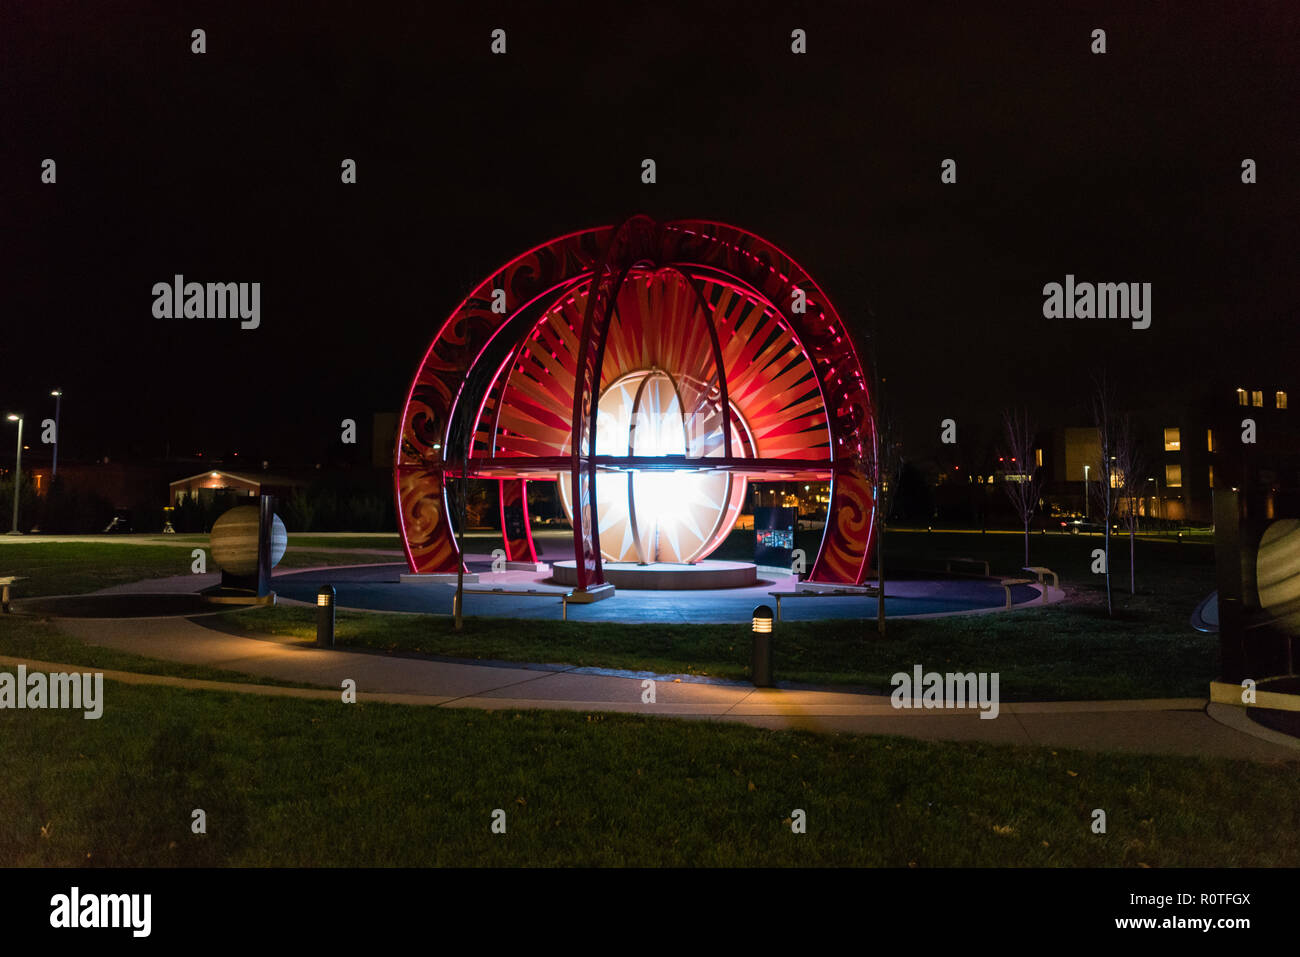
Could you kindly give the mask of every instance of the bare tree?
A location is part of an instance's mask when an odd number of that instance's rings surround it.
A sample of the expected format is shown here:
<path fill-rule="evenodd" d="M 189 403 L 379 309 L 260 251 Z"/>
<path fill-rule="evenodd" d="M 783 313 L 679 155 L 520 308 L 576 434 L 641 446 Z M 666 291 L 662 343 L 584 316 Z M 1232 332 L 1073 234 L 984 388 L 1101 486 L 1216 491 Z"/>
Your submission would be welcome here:
<path fill-rule="evenodd" d="M 884 544 L 888 517 L 902 468 L 901 445 L 896 438 L 893 418 L 883 405 L 878 379 L 876 398 L 875 432 L 868 438 L 864 451 L 863 471 L 874 492 L 874 506 L 873 517 L 877 579 L 877 632 L 883 637 L 886 631 L 885 606 Z"/>
<path fill-rule="evenodd" d="M 875 312 L 868 308 L 874 357 L 872 364 L 874 376 L 874 429 L 865 439 L 861 466 L 864 478 L 873 487 L 874 505 L 872 519 L 874 535 L 877 578 L 877 632 L 883 638 L 886 632 L 885 599 L 884 546 L 888 515 L 902 465 L 901 453 L 892 411 L 885 401 L 883 390 L 885 380 L 880 373 L 881 346 Z"/>
<path fill-rule="evenodd" d="M 1093 417 L 1098 436 L 1098 480 L 1091 490 L 1098 514 L 1104 525 L 1106 591 L 1108 615 L 1113 615 L 1113 606 L 1111 582 L 1111 524 L 1116 512 L 1121 490 L 1116 474 L 1117 468 L 1118 424 L 1115 409 L 1116 404 L 1113 390 L 1103 374 L 1096 382 L 1092 402 Z"/>
<path fill-rule="evenodd" d="M 1123 415 L 1116 433 L 1115 462 L 1121 488 L 1121 496 L 1123 505 L 1122 518 L 1128 531 L 1130 550 L 1130 595 L 1135 594 L 1135 542 L 1138 519 L 1138 505 L 1144 496 L 1146 479 L 1145 473 L 1147 468 L 1144 452 L 1138 440 L 1134 425 L 1129 415 Z"/>
<path fill-rule="evenodd" d="M 1030 525 L 1038 504 L 1041 481 L 1040 472 L 1033 463 L 1035 428 L 1027 410 L 1013 410 L 1004 411 L 1003 418 L 1007 455 L 1017 468 L 1015 481 L 1004 481 L 1004 488 L 1014 508 L 1021 519 L 1024 530 L 1024 565 L 1028 567 Z"/>
<path fill-rule="evenodd" d="M 1002 439 L 993 429 L 987 428 L 981 423 L 969 421 L 962 422 L 961 436 L 957 447 L 962 469 L 964 469 L 967 483 L 967 499 L 970 509 L 972 522 L 978 522 L 982 536 L 987 530 L 993 476 L 996 470 L 998 452 Z"/>

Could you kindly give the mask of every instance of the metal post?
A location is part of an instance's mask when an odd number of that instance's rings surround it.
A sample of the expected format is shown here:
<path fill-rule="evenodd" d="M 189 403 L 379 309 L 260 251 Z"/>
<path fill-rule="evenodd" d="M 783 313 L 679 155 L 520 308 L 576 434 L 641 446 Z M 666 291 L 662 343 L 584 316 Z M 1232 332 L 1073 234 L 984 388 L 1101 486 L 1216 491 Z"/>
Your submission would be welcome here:
<path fill-rule="evenodd" d="M 19 530 L 19 496 L 21 481 L 21 461 L 23 426 L 23 418 L 19 416 L 12 416 L 17 422 L 17 449 L 14 476 L 14 488 L 12 526 L 11 534 L 21 534 Z"/>
<path fill-rule="evenodd" d="M 57 475 L 57 460 L 59 440 L 60 416 L 61 401 L 62 391 L 56 389 L 52 394 L 56 399 L 55 432 L 55 439 L 52 452 L 52 460 L 51 479 L 53 480 Z"/>
<path fill-rule="evenodd" d="M 259 498 L 258 506 L 259 510 L 258 556 L 254 587 L 257 598 L 265 597 L 271 593 L 272 548 L 275 500 L 274 496 L 262 494 Z"/>
<path fill-rule="evenodd" d="M 1220 659 L 1220 680 L 1235 684 L 1248 675 L 1250 663 L 1247 651 L 1241 551 L 1241 515 L 1237 490 L 1224 490 L 1216 494 L 1215 535 L 1216 581 L 1218 592 Z"/>
<path fill-rule="evenodd" d="M 335 641 L 335 612 L 336 590 L 332 585 L 324 585 L 318 590 L 317 601 L 317 633 L 316 646 L 323 648 L 333 648 Z"/>

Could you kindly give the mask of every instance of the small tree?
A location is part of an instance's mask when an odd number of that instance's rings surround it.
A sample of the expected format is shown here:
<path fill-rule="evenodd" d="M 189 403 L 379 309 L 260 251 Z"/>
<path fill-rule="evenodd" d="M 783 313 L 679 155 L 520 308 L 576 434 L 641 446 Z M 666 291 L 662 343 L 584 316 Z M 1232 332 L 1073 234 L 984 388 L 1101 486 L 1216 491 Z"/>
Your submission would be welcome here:
<path fill-rule="evenodd" d="M 1091 490 L 1097 506 L 1097 512 L 1104 524 L 1104 544 L 1106 591 L 1108 615 L 1113 615 L 1113 606 L 1111 582 L 1111 525 L 1121 493 L 1121 487 L 1116 474 L 1117 470 L 1118 424 L 1116 420 L 1114 393 L 1103 375 L 1096 383 L 1092 404 L 1093 417 L 1098 436 L 1098 481 Z"/>
<path fill-rule="evenodd" d="M 1035 428 L 1027 410 L 1006 410 L 1003 416 L 1007 456 L 1017 466 L 1016 481 L 1004 481 L 1004 488 L 1024 527 L 1024 565 L 1028 567 L 1030 524 L 1037 507 L 1041 482 L 1038 470 L 1033 463 Z"/>
<path fill-rule="evenodd" d="M 978 524 L 982 535 L 987 532 L 992 486 L 992 479 L 997 467 L 997 458 L 1002 439 L 994 430 L 976 422 L 967 421 L 963 423 L 958 455 L 961 465 L 959 471 L 964 470 L 967 483 L 967 497 L 972 525 Z"/>
<path fill-rule="evenodd" d="M 884 544 L 888 517 L 902 468 L 901 444 L 896 441 L 893 419 L 884 408 L 878 388 L 875 427 L 874 433 L 867 437 L 862 464 L 864 475 L 873 488 L 874 502 L 873 518 L 878 595 L 877 602 L 877 631 L 882 638 L 886 632 L 885 607 Z"/>
<path fill-rule="evenodd" d="M 875 312 L 869 309 L 871 339 L 875 354 L 873 363 L 874 381 L 874 422 L 869 435 L 864 435 L 863 459 L 860 463 L 863 476 L 873 489 L 874 505 L 872 520 L 874 534 L 877 577 L 877 629 L 879 637 L 884 637 L 886 630 L 885 603 L 884 545 L 890 507 L 902 467 L 901 446 L 896 437 L 896 429 L 891 409 L 885 401 L 883 390 L 885 380 L 880 373 L 881 348 Z"/>
<path fill-rule="evenodd" d="M 1124 507 L 1122 517 L 1128 532 L 1130 548 L 1130 595 L 1135 594 L 1135 539 L 1138 520 L 1138 505 L 1144 495 L 1146 463 L 1131 417 L 1124 415 L 1116 432 L 1115 464 L 1121 486 L 1121 496 Z"/>

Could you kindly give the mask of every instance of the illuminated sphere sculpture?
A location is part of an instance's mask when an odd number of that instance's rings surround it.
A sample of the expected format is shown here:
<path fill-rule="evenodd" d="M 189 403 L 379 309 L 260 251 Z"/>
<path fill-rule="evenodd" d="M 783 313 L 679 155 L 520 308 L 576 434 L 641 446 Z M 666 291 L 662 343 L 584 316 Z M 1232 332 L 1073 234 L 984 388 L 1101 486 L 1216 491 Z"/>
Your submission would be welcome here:
<path fill-rule="evenodd" d="M 468 455 L 468 477 L 498 481 L 503 544 L 508 560 L 537 561 L 527 515 L 527 481 L 556 481 L 573 530 L 579 588 L 603 583 L 602 562 L 697 562 L 714 550 L 734 527 L 749 481 L 829 482 L 830 502 L 823 541 L 807 577 L 817 582 L 862 583 L 872 544 L 874 498 L 869 465 L 876 434 L 866 376 L 843 322 L 813 280 L 778 248 L 733 226 L 694 220 L 659 223 L 638 215 L 616 227 L 600 227 L 560 237 L 512 260 L 488 278 L 445 320 L 420 364 L 402 413 L 396 449 L 395 484 L 400 528 L 410 568 L 415 573 L 455 573 L 460 565 L 449 498 Z"/>

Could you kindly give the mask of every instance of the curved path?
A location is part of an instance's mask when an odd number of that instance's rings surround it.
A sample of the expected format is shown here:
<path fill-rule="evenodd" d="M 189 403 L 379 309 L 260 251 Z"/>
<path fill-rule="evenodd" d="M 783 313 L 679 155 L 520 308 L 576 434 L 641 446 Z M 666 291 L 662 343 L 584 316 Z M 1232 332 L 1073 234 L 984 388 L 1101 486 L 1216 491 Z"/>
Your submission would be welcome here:
<path fill-rule="evenodd" d="M 363 652 L 318 649 L 296 640 L 235 636 L 202 626 L 199 620 L 175 618 L 120 620 L 58 619 L 56 625 L 86 642 L 171 661 L 186 662 L 336 690 L 348 678 L 355 680 L 361 699 L 428 705 L 523 710 L 532 708 L 621 712 L 739 722 L 767 728 L 898 735 L 916 738 L 1275 761 L 1300 761 L 1300 744 L 1278 733 L 1231 727 L 1207 715 L 1206 699 L 1180 699 L 1002 704 L 997 719 L 981 718 L 978 710 L 894 710 L 887 696 L 812 690 L 757 689 L 747 684 L 623 673 L 563 666 L 451 661 Z M 248 693 L 341 699 L 338 691 L 312 691 L 105 672 L 110 679 Z M 656 703 L 642 703 L 645 677 L 655 679 Z M 25 662 L 43 670 L 87 670 L 74 665 Z M 0 658 L 0 664 L 18 664 L 20 659 Z"/>

